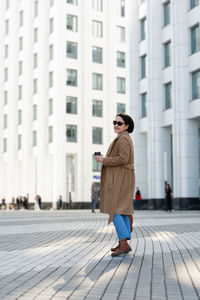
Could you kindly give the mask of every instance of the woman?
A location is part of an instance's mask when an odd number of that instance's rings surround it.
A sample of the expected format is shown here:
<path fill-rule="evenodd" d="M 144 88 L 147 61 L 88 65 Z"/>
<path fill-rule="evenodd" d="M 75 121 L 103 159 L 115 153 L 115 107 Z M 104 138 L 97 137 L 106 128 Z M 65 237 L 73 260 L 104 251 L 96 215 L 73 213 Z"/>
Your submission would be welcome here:
<path fill-rule="evenodd" d="M 95 156 L 96 161 L 102 163 L 100 194 L 100 212 L 107 213 L 109 214 L 108 224 L 113 221 L 119 240 L 119 245 L 116 247 L 111 249 L 113 257 L 130 252 L 132 250 L 127 241 L 131 239 L 131 231 L 129 217 L 133 212 L 133 198 L 135 181 L 134 166 L 134 153 L 132 140 L 129 134 L 134 130 L 134 123 L 132 119 L 129 115 L 121 113 L 117 115 L 113 123 L 115 132 L 117 136 L 111 144 L 105 157 L 101 156 Z"/>
<path fill-rule="evenodd" d="M 166 212 L 171 212 L 172 210 L 172 202 L 171 193 L 172 193 L 171 189 L 170 184 L 167 184 L 166 182 L 166 187 L 165 191 L 166 197 L 166 206 L 165 208 Z"/>

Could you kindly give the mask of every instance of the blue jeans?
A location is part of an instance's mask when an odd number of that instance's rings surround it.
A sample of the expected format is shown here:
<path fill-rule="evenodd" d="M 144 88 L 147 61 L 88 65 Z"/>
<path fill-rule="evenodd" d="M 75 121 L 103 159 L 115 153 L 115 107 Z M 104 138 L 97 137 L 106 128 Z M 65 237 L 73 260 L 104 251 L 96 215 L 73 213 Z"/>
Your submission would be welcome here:
<path fill-rule="evenodd" d="M 123 239 L 127 238 L 126 239 L 130 240 L 131 239 L 131 235 L 130 222 L 129 217 L 130 216 L 126 215 L 115 214 L 113 221 L 113 223 L 115 227 L 119 240 Z"/>
<path fill-rule="evenodd" d="M 92 199 L 91 208 L 94 213 L 95 207 L 95 199 Z"/>

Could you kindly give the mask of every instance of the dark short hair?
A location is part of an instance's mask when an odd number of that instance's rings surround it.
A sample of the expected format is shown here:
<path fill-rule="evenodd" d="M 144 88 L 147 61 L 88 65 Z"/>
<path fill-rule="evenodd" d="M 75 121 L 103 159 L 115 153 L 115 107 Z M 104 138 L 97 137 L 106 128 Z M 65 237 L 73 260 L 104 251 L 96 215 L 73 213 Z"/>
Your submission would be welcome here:
<path fill-rule="evenodd" d="M 133 120 L 129 115 L 124 113 L 119 113 L 121 114 L 117 114 L 117 116 L 121 117 L 124 121 L 126 125 L 129 125 L 127 131 L 130 133 L 132 133 L 134 129 L 134 122 Z"/>

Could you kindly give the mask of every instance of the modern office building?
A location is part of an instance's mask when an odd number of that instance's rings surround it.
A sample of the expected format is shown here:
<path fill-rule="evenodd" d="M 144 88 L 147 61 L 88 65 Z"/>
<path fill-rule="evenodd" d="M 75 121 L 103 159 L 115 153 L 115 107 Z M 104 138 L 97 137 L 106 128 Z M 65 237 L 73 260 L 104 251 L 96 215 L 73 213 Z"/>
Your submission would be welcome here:
<path fill-rule="evenodd" d="M 139 1 L 127 1 L 128 23 L 128 40 L 127 63 L 129 74 L 128 87 L 130 103 L 130 110 L 135 120 L 136 128 L 134 135 L 135 153 L 136 183 L 139 187 L 144 198 L 149 200 L 149 208 L 162 207 L 165 194 L 165 180 L 172 185 L 175 208 L 193 208 L 199 204 L 200 192 L 200 0 L 141 0 Z"/>
<path fill-rule="evenodd" d="M 126 96 L 126 45 L 125 41 L 126 23 L 125 0 L 108 1 L 102 0 L 10 0 L 1 0 L 0 5 L 0 127 L 0 198 L 6 197 L 6 202 L 10 202 L 12 197 L 28 195 L 30 203 L 34 201 L 35 195 L 40 194 L 43 202 L 53 203 L 53 208 L 60 194 L 64 201 L 82 204 L 90 201 L 91 189 L 91 182 L 99 182 L 100 167 L 93 159 L 94 151 L 101 151 L 104 155 L 114 135 L 112 121 L 117 112 L 125 111 Z"/>

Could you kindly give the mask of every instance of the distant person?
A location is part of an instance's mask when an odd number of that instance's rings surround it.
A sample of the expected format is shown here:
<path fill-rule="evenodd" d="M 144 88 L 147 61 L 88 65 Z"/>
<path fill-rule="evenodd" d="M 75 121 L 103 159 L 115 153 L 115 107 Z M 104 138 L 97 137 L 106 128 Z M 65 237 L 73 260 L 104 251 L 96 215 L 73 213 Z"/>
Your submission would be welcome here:
<path fill-rule="evenodd" d="M 10 210 L 14 210 L 15 206 L 15 198 L 13 196 L 10 204 Z"/>
<path fill-rule="evenodd" d="M 136 187 L 135 199 L 136 201 L 136 209 L 139 210 L 141 206 L 141 198 L 142 200 L 140 189 L 139 191 L 139 187 Z"/>
<path fill-rule="evenodd" d="M 106 156 L 104 157 L 100 155 L 95 156 L 95 160 L 100 163 L 102 163 L 100 190 L 100 212 L 107 213 L 109 214 L 108 224 L 113 221 L 119 240 L 119 243 L 116 247 L 111 249 L 112 253 L 111 256 L 115 257 L 119 255 L 128 253 L 132 250 L 127 241 L 131 239 L 131 229 L 129 216 L 133 214 L 133 203 L 135 179 L 134 166 L 134 154 L 133 143 L 129 133 L 133 132 L 134 127 L 134 123 L 131 117 L 124 113 L 119 113 L 113 122 L 113 127 L 114 131 L 117 135 L 108 149 Z"/>
<path fill-rule="evenodd" d="M 172 199 L 171 195 L 172 193 L 171 189 L 170 184 L 166 183 L 165 188 L 165 211 L 167 212 L 171 212 L 172 210 Z"/>
<path fill-rule="evenodd" d="M 57 207 L 58 209 L 62 209 L 63 207 L 63 203 L 62 196 L 60 195 L 58 200 L 57 201 Z"/>
<path fill-rule="evenodd" d="M 6 202 L 5 198 L 2 198 L 1 203 L 1 208 L 2 210 L 6 210 Z"/>
<path fill-rule="evenodd" d="M 36 195 L 35 198 L 35 210 L 40 210 L 39 197 L 39 195 Z"/>
<path fill-rule="evenodd" d="M 91 209 L 94 214 L 95 211 L 95 203 L 99 200 L 98 191 L 96 186 L 94 182 L 92 183 L 91 194 Z"/>
<path fill-rule="evenodd" d="M 38 197 L 38 201 L 39 207 L 41 210 L 42 204 L 42 199 L 40 195 L 36 196 Z"/>

